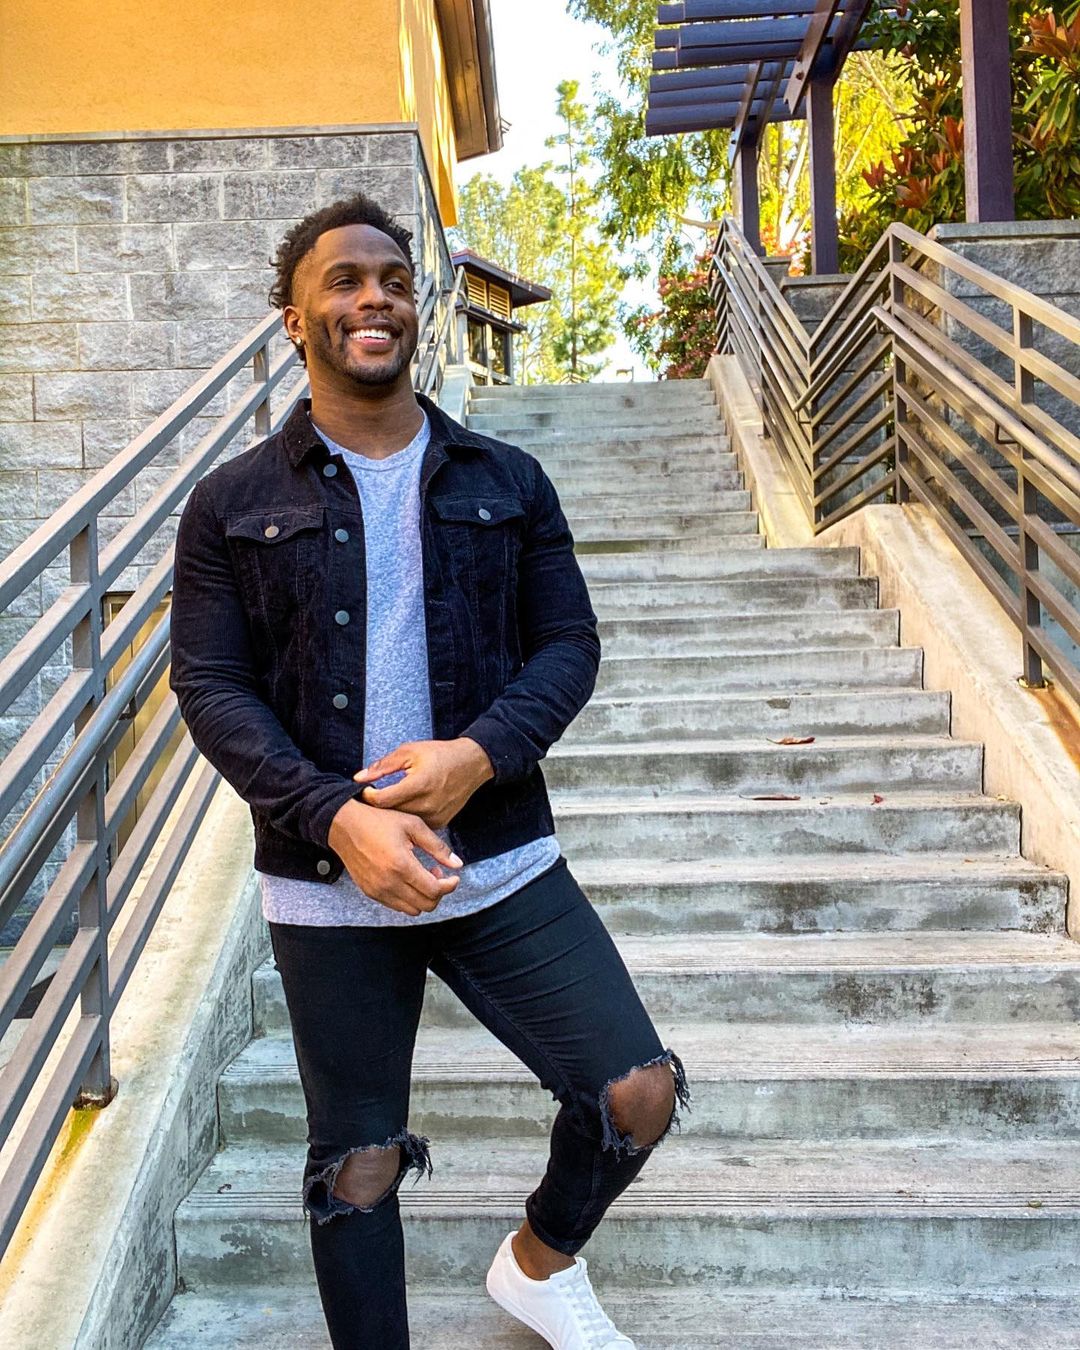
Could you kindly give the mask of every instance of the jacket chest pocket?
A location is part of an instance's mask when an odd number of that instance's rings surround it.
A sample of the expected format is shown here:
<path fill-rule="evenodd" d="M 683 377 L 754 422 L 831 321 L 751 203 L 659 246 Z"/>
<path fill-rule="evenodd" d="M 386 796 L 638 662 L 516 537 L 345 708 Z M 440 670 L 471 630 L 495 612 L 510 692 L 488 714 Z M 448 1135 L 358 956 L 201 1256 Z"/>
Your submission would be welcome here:
<path fill-rule="evenodd" d="M 429 501 L 444 559 L 451 570 L 451 575 L 469 576 L 476 595 L 502 593 L 516 582 L 516 562 L 522 539 L 525 511 L 521 501 L 512 497 L 471 495 L 432 497 Z"/>
<path fill-rule="evenodd" d="M 272 628 L 293 619 L 299 610 L 311 606 L 317 595 L 326 506 L 316 505 L 246 513 L 226 520 L 225 533 L 250 610 Z"/>

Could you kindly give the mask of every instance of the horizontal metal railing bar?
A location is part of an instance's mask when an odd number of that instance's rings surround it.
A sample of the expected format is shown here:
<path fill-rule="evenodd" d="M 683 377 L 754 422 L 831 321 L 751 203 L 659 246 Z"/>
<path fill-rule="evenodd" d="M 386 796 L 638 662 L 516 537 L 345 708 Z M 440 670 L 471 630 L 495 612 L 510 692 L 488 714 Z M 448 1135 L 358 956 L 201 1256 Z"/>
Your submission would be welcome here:
<path fill-rule="evenodd" d="M 1045 575 L 1041 570 L 1029 569 L 1025 577 L 1026 588 L 1035 595 L 1043 609 L 1050 614 L 1063 629 L 1071 642 L 1080 643 L 1080 625 L 1077 621 L 1077 615 L 1070 603 Z"/>
<path fill-rule="evenodd" d="M 209 808 L 220 779 L 219 773 L 205 761 L 201 770 L 196 770 L 195 782 L 177 825 L 172 832 L 123 932 L 115 945 L 110 962 L 110 1003 L 115 1006 L 125 989 L 173 884 L 194 842 L 197 831 Z"/>
<path fill-rule="evenodd" d="M 139 554 L 205 466 L 235 436 L 262 397 L 262 386 L 252 385 L 252 391 L 230 409 L 200 443 L 196 451 L 149 500 L 142 509 L 100 553 L 98 595 L 110 590 L 122 572 Z M 75 584 L 66 589 L 48 611 L 0 663 L 0 713 L 6 710 L 24 690 L 49 655 L 57 651 L 81 620 L 87 617 L 96 601 L 88 584 Z M 271 387 L 296 360 L 292 353 L 285 353 L 270 373 Z"/>
<path fill-rule="evenodd" d="M 815 443 L 815 457 L 819 456 L 833 441 L 864 413 L 869 406 L 882 397 L 884 392 L 891 389 L 892 377 L 891 371 L 886 370 L 877 374 L 866 386 L 860 395 L 854 398 L 842 414 L 819 435 Z M 819 470 L 824 471 L 825 467 L 821 460 L 817 460 Z M 886 406 L 886 412 L 891 410 Z"/>
<path fill-rule="evenodd" d="M 876 344 L 860 343 L 860 348 L 869 349 L 853 370 L 839 372 L 836 379 L 847 372 L 847 379 L 836 389 L 834 380 L 826 386 L 830 391 L 830 398 L 810 413 L 809 421 L 813 430 L 828 420 L 842 403 L 891 351 L 891 345 L 887 336 L 881 336 Z"/>
<path fill-rule="evenodd" d="M 1080 555 L 1068 546 L 1050 525 L 1040 517 L 1027 513 L 1022 516 L 1022 523 L 1024 531 L 1038 546 L 1040 553 L 1051 559 L 1062 573 L 1067 581 L 1074 585 L 1080 585 Z"/>
<path fill-rule="evenodd" d="M 887 404 L 865 423 L 861 424 L 851 436 L 826 460 L 815 467 L 815 479 L 819 479 L 849 458 L 865 440 L 884 425 L 892 416 L 892 408 Z"/>
<path fill-rule="evenodd" d="M 1031 347 L 1020 347 L 1016 358 L 1021 367 L 1075 406 L 1080 407 L 1080 379 L 1041 352 Z"/>
<path fill-rule="evenodd" d="M 125 525 L 101 551 L 99 569 L 103 590 L 110 589 L 122 571 L 136 559 L 206 468 L 236 436 L 266 396 L 266 390 L 274 388 L 297 361 L 295 350 L 284 351 L 271 365 L 265 383 L 253 383 L 248 391 L 239 397 L 199 442 L 194 452 L 183 460 L 165 482 L 154 492 L 131 522 Z"/>
<path fill-rule="evenodd" d="M 90 970 L 100 954 L 103 935 L 91 928 L 80 928 L 52 977 L 47 989 L 6 1064 L 0 1072 L 0 1148 L 5 1143 L 68 1016 L 78 1000 Z"/>
<path fill-rule="evenodd" d="M 1022 623 L 1020 600 L 972 544 L 966 533 L 944 508 L 942 504 L 930 490 L 930 486 L 908 466 L 900 470 L 900 475 L 907 489 L 911 492 L 933 513 L 939 524 L 998 602 L 1019 628 Z"/>
<path fill-rule="evenodd" d="M 107 929 L 111 931 L 156 841 L 156 833 L 164 824 L 198 758 L 198 753 L 188 735 L 180 740 L 166 767 L 148 799 L 140 810 L 137 821 L 109 872 L 107 891 Z"/>
<path fill-rule="evenodd" d="M 0 1177 L 0 1252 L 9 1243 L 51 1149 L 71 1108 L 73 1092 L 71 1085 L 81 1083 L 106 1033 L 107 1022 L 103 1016 L 83 1016 L 79 1020 L 9 1162 Z"/>
<path fill-rule="evenodd" d="M 887 284 L 887 275 L 882 273 L 853 300 L 850 313 L 835 331 L 825 330 L 821 324 L 815 332 L 827 332 L 819 352 L 812 348 L 809 375 L 811 383 L 826 363 L 846 346 L 848 332 L 856 330 L 878 303 Z"/>
<path fill-rule="evenodd" d="M 149 723 L 135 741 L 122 766 L 110 783 L 106 794 L 104 806 L 104 838 L 112 843 L 122 823 L 137 805 L 138 794 L 145 785 L 155 766 L 155 762 L 164 752 L 170 739 L 181 724 L 179 707 L 175 694 L 170 690 L 165 693 Z M 118 859 L 114 859 L 108 875 L 114 877 Z"/>
<path fill-rule="evenodd" d="M 36 840 L 46 835 L 63 808 L 73 812 L 69 798 L 87 787 L 86 778 L 90 776 L 123 712 L 149 674 L 157 669 L 160 676 L 162 657 L 167 664 L 167 628 L 159 624 L 135 654 L 114 685 L 104 696 L 67 753 L 0 848 L 0 896 L 5 896 L 14 879 L 33 849 Z M 120 736 L 127 729 L 120 726 Z"/>
<path fill-rule="evenodd" d="M 969 520 L 976 526 L 1002 559 L 1015 571 L 1020 572 L 1023 566 L 1019 548 L 968 489 L 957 479 L 956 475 L 919 433 L 915 424 L 901 421 L 898 425 L 898 435 L 908 449 L 937 480 L 942 480 L 949 489 L 948 497 L 957 503 Z"/>
<path fill-rule="evenodd" d="M 46 959 L 54 949 L 57 935 L 69 920 L 71 911 L 70 894 L 81 894 L 93 873 L 97 856 L 96 843 L 83 840 L 73 845 L 43 899 L 30 917 L 13 953 L 0 969 L 0 1037 L 7 1031 L 34 984 Z"/>
<path fill-rule="evenodd" d="M 1062 457 L 1061 463 L 1067 467 L 1080 466 L 1080 439 L 1033 403 L 1022 401 L 1017 395 L 1014 384 L 989 369 L 923 317 L 906 307 L 894 306 L 894 315 L 920 336 L 930 347 L 940 349 L 941 357 L 962 372 L 976 385 L 986 385 L 998 403 L 1010 409 L 1046 441 L 1050 447 Z"/>
<path fill-rule="evenodd" d="M 755 280 L 755 293 L 778 320 L 782 321 L 785 331 L 785 337 L 804 358 L 809 348 L 810 337 L 778 286 L 754 252 L 735 249 L 729 251 L 734 253 L 737 262 L 736 275 L 747 273 Z"/>
<path fill-rule="evenodd" d="M 820 506 L 831 497 L 837 496 L 861 478 L 891 453 L 891 438 L 887 438 L 865 455 L 855 459 L 843 473 L 815 494 L 814 502 L 815 506 Z"/>
<path fill-rule="evenodd" d="M 1011 282 L 903 225 L 894 222 L 887 232 L 922 256 L 974 284 L 991 296 L 1014 306 L 1043 326 L 1049 328 L 1075 345 L 1080 345 L 1080 321 L 1053 303 Z"/>
<path fill-rule="evenodd" d="M 7 609 L 14 599 L 69 545 L 71 541 L 153 458 L 227 383 L 244 369 L 246 363 L 280 325 L 280 314 L 271 313 L 234 346 L 137 437 L 94 476 L 0 564 L 0 611 Z"/>
<path fill-rule="evenodd" d="M 947 315 L 983 341 L 992 346 L 1012 361 L 1020 351 L 1011 328 L 1007 331 L 979 313 L 963 299 L 953 295 L 935 281 L 904 264 L 894 264 L 894 274 L 903 285 L 917 294 L 934 308 Z"/>
<path fill-rule="evenodd" d="M 882 496 L 892 488 L 894 479 L 894 471 L 883 475 L 878 482 L 870 484 L 856 495 L 844 502 L 832 513 L 818 517 L 818 531 L 823 530 L 829 526 L 853 514 L 864 505 Z M 892 446 L 887 446 L 887 450 L 891 450 Z"/>
<path fill-rule="evenodd" d="M 947 452 L 960 462 L 960 466 L 972 475 L 1003 509 L 1015 518 L 1018 508 L 1015 488 L 1010 487 L 987 463 L 910 385 L 897 383 L 896 396 L 917 420 L 932 425 L 935 436 L 942 441 Z"/>
<path fill-rule="evenodd" d="M 99 768 L 114 751 L 127 733 L 128 725 L 125 720 L 120 720 L 110 726 L 106 738 L 91 761 L 71 784 L 67 793 L 61 796 L 54 811 L 38 834 L 30 836 L 23 860 L 15 866 L 13 879 L 0 892 L 0 922 L 7 922 L 76 814 L 80 797 L 86 793 L 97 775 Z M 133 697 L 133 706 L 140 708 L 154 689 L 168 665 L 168 649 L 157 654 Z M 26 814 L 35 807 L 41 795 L 40 791 Z M 16 826 L 17 830 L 22 828 L 25 815 Z"/>
<path fill-rule="evenodd" d="M 171 584 L 171 551 L 159 560 L 152 571 L 131 596 L 115 620 L 105 628 L 101 645 L 101 664 L 98 670 L 78 668 L 69 675 L 26 729 L 0 767 L 0 818 L 5 817 L 32 782 L 38 769 L 72 727 L 78 714 L 91 703 L 98 681 L 107 678 L 117 659 L 132 642 Z"/>
<path fill-rule="evenodd" d="M 738 287 L 732 290 L 732 308 L 742 322 L 748 336 L 756 332 L 759 336 L 757 351 L 761 359 L 768 365 L 774 379 L 776 379 L 789 404 L 793 403 L 797 394 L 789 385 L 783 362 L 778 359 L 766 334 L 754 324 L 754 316 L 749 310 L 744 296 Z"/>
<path fill-rule="evenodd" d="M 871 249 L 860 266 L 845 283 L 843 290 L 826 312 L 815 331 L 820 334 L 827 334 L 834 329 L 844 311 L 858 298 L 860 287 L 867 284 L 871 277 L 876 285 L 879 275 L 885 268 L 885 262 L 890 254 L 890 232 L 886 231 Z"/>
<path fill-rule="evenodd" d="M 981 416 L 985 424 L 985 414 L 992 397 L 990 390 L 971 379 L 957 365 L 950 369 L 942 360 L 942 352 L 924 341 L 892 316 L 885 316 L 896 338 L 908 352 L 919 356 L 934 374 L 930 376 L 931 383 L 952 387 L 971 419 Z M 992 422 L 1031 454 L 1041 464 L 1066 484 L 1072 492 L 1080 493 L 1080 471 L 1054 448 L 1050 446 L 1006 404 L 994 399 L 992 403 L 994 411 Z"/>

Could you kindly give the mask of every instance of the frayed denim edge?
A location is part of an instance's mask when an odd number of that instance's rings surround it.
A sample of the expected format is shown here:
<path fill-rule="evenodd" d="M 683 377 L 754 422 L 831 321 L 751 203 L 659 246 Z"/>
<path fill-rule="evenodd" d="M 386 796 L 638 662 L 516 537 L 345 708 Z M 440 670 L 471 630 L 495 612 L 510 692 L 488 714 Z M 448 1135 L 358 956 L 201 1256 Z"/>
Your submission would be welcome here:
<path fill-rule="evenodd" d="M 304 1209 L 321 1226 L 336 1216 L 355 1212 L 370 1213 L 396 1193 L 408 1171 L 415 1170 L 414 1186 L 425 1173 L 430 1178 L 434 1169 L 430 1157 L 430 1139 L 403 1129 L 380 1145 L 365 1145 L 349 1149 L 337 1159 L 304 1183 L 302 1195 Z M 333 1188 L 344 1164 L 353 1154 L 391 1148 L 401 1145 L 402 1160 L 398 1175 L 384 1194 L 370 1206 L 354 1205 L 335 1195 Z M 309 1203 L 309 1197 L 314 1185 L 324 1184 L 329 1210 L 325 1215 L 315 1214 Z"/>
<path fill-rule="evenodd" d="M 681 1131 L 680 1106 L 688 1112 L 691 1108 L 691 1094 L 681 1059 L 670 1048 L 654 1058 L 632 1068 L 620 1077 L 609 1081 L 604 1087 L 599 1098 L 599 1104 L 603 1129 L 602 1148 L 614 1150 L 616 1157 L 631 1157 L 654 1148 L 665 1140 L 673 1128 Z M 676 1102 L 669 1121 L 662 1134 L 652 1143 L 640 1146 L 634 1146 L 632 1133 L 622 1133 L 613 1121 L 610 1097 L 611 1089 L 617 1084 L 625 1081 L 638 1070 L 648 1068 L 656 1064 L 669 1064 L 674 1072 Z"/>

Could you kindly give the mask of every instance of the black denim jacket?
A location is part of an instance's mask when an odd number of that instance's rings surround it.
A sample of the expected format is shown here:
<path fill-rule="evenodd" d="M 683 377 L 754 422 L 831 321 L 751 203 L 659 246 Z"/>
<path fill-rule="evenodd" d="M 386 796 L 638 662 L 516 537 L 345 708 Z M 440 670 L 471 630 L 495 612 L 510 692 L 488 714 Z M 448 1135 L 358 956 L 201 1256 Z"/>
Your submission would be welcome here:
<path fill-rule="evenodd" d="M 179 521 L 172 602 L 170 683 L 196 746 L 252 808 L 256 868 L 278 875 L 332 882 L 344 868 L 326 838 L 339 806 L 360 792 L 351 775 L 363 767 L 366 617 L 364 535 L 359 497 L 349 467 L 314 432 L 306 400 L 299 402 L 279 432 L 207 474 L 194 487 Z M 440 740 L 467 734 L 483 747 L 496 771 L 449 824 L 450 844 L 466 862 L 481 860 L 554 831 L 553 820 L 539 761 L 588 700 L 595 682 L 600 650 L 594 614 L 555 490 L 536 459 L 520 449 L 465 429 L 423 397 L 432 432 L 420 478 L 423 573 L 433 735 Z"/>

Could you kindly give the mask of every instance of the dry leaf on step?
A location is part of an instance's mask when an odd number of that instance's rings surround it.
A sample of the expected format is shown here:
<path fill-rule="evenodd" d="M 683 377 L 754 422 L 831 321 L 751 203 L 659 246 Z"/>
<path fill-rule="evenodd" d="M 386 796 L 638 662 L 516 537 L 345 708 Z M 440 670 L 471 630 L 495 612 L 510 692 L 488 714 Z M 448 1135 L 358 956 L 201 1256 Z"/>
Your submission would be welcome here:
<path fill-rule="evenodd" d="M 742 794 L 746 799 L 758 801 L 796 801 L 801 800 L 801 796 L 797 795 L 778 793 L 772 793 L 770 794 Z"/>
<path fill-rule="evenodd" d="M 883 802 L 885 799 L 881 794 L 875 793 L 872 796 L 871 805 L 877 805 Z"/>
<path fill-rule="evenodd" d="M 780 738 L 766 738 L 773 744 L 786 746 L 791 745 L 800 745 L 811 744 L 817 739 L 813 736 L 785 736 Z"/>

